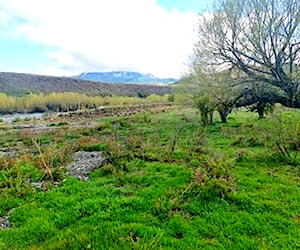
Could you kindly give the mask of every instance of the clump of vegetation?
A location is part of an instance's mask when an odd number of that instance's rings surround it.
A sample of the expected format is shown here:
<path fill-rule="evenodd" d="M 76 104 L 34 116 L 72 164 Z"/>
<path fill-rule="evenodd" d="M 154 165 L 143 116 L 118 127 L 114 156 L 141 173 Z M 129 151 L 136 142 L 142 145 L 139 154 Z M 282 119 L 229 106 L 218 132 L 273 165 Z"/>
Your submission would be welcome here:
<path fill-rule="evenodd" d="M 229 196 L 229 194 L 235 192 L 237 188 L 237 185 L 233 176 L 231 172 L 232 172 L 233 163 L 229 160 L 222 156 L 215 154 L 207 159 L 199 166 L 195 170 L 192 181 L 184 191 L 184 195 L 188 195 L 191 197 L 196 197 L 200 195 L 200 197 L 213 197 L 215 196 L 225 198 Z"/>
<path fill-rule="evenodd" d="M 143 99 L 147 97 L 147 94 L 140 92 L 139 91 L 137 95 L 138 97 Z"/>
<path fill-rule="evenodd" d="M 269 138 L 272 138 L 274 145 L 278 152 L 281 157 L 288 163 L 296 167 L 299 163 L 298 157 L 298 153 L 300 150 L 300 122 L 298 118 L 295 114 L 291 112 L 283 114 L 282 112 L 277 112 L 272 115 L 268 120 L 269 124 L 268 134 Z"/>

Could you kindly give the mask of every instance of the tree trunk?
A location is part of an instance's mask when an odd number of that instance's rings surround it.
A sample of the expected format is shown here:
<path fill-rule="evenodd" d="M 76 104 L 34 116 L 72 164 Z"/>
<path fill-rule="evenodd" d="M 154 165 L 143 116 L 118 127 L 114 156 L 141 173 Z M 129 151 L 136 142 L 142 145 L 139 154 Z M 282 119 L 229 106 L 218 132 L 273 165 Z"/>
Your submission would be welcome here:
<path fill-rule="evenodd" d="M 214 123 L 213 122 L 213 111 L 209 113 L 210 118 L 209 123 L 210 124 Z"/>
<path fill-rule="evenodd" d="M 201 121 L 203 126 L 207 126 L 209 122 L 208 113 L 206 112 L 201 112 Z"/>
<path fill-rule="evenodd" d="M 227 116 L 231 113 L 233 108 L 233 104 L 230 102 L 223 102 L 225 103 L 221 103 L 223 104 L 219 106 L 217 110 L 220 116 L 221 120 L 222 123 L 226 123 L 227 121 Z"/>
<path fill-rule="evenodd" d="M 259 118 L 264 118 L 264 116 L 265 104 L 260 104 L 260 102 L 257 106 L 257 111 L 259 115 Z"/>
<path fill-rule="evenodd" d="M 221 120 L 222 123 L 226 123 L 227 121 L 227 117 L 228 113 L 223 111 L 218 111 L 220 116 Z"/>

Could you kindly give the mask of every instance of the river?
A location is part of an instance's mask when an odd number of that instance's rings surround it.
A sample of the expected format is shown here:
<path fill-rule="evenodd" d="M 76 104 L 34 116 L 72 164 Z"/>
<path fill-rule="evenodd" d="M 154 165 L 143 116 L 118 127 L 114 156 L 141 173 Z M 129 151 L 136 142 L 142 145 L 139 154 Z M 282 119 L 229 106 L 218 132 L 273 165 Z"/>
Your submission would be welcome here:
<path fill-rule="evenodd" d="M 43 117 L 49 115 L 46 113 L 23 113 L 25 114 L 17 113 L 13 113 L 15 114 L 10 114 L 0 115 L 0 121 L 1 121 L 5 123 L 11 123 L 18 120 L 34 119 L 38 119 L 43 118 Z"/>

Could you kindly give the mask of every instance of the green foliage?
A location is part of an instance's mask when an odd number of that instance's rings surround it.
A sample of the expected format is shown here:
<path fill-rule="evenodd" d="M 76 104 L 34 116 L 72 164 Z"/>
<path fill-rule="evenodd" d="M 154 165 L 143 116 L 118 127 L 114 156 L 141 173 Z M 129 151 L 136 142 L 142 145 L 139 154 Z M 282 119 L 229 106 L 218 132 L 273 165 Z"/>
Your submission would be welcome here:
<path fill-rule="evenodd" d="M 167 100 L 170 102 L 174 102 L 175 100 L 175 95 L 174 94 L 170 94 L 169 96 L 168 94 Z"/>
<path fill-rule="evenodd" d="M 39 180 L 46 180 L 57 181 L 61 180 L 64 176 L 65 170 L 63 167 L 66 163 L 70 161 L 71 154 L 75 151 L 76 143 L 75 145 L 69 144 L 61 144 L 60 142 L 62 134 L 59 132 L 52 135 L 52 139 L 51 137 L 45 146 L 42 143 L 44 138 L 37 138 L 32 135 L 32 144 L 34 148 L 35 153 L 34 162 L 37 167 L 43 170 L 43 174 Z"/>
<path fill-rule="evenodd" d="M 80 151 L 86 151 L 90 152 L 97 151 L 103 151 L 108 147 L 104 144 L 98 143 L 100 144 L 90 144 L 80 147 Z"/>
<path fill-rule="evenodd" d="M 227 124 L 214 122 L 210 127 L 200 127 L 195 110 L 186 108 L 154 114 L 149 113 L 126 117 L 111 117 L 103 118 L 93 128 L 72 128 L 54 127 L 49 131 L 40 131 L 36 134 L 26 131 L 5 130 L 0 139 L 1 145 L 18 150 L 18 158 L 2 157 L 0 167 L 0 216 L 5 216 L 11 208 L 15 208 L 9 217 L 12 227 L 8 229 L 0 230 L 0 249 L 265 249 L 297 249 L 300 245 L 300 227 L 299 220 L 300 202 L 299 171 L 273 155 L 277 152 L 271 119 L 255 119 L 252 113 L 242 111 L 231 115 Z M 90 181 L 86 182 L 54 173 L 71 160 L 72 153 L 80 149 L 91 150 L 101 150 L 107 159 L 107 164 L 89 174 Z M 295 132 L 300 117 L 297 112 L 286 112 L 282 114 L 285 125 Z M 44 175 L 44 186 L 39 190 L 29 183 L 38 180 Z M 51 178 L 47 178 L 49 168 L 53 178 L 59 182 L 55 186 Z M 289 144 L 290 153 L 296 153 L 293 144 Z"/>
<path fill-rule="evenodd" d="M 139 91 L 137 95 L 138 97 L 143 99 L 147 97 L 147 94 L 140 92 Z"/>
<path fill-rule="evenodd" d="M 292 112 L 286 113 L 277 112 L 270 116 L 268 120 L 270 128 L 268 131 L 268 136 L 271 137 L 274 142 L 275 146 L 279 153 L 282 158 L 287 161 L 287 163 L 297 166 L 299 163 L 298 157 L 298 153 L 300 150 L 300 121 L 298 115 Z"/>
<path fill-rule="evenodd" d="M 299 0 L 277 0 L 261 1 L 245 0 L 241 1 L 231 0 L 216 0 L 210 9 L 210 14 L 202 13 L 198 25 L 198 40 L 194 46 L 192 67 L 196 74 L 202 77 L 213 78 L 219 74 L 233 74 L 229 81 L 221 82 L 221 88 L 229 90 L 239 86 L 238 91 L 230 98 L 237 107 L 250 106 L 259 112 L 259 117 L 263 117 L 265 107 L 274 103 L 279 103 L 291 108 L 300 108 L 299 71 L 298 59 L 300 51 L 291 49 L 299 39 L 299 14 L 300 4 Z M 208 91 L 210 95 L 215 96 L 216 89 L 212 87 Z M 202 74 L 197 73 L 199 67 Z M 285 22 L 288 15 L 289 22 Z M 286 27 L 295 27 L 290 29 Z M 247 16 L 248 20 L 244 21 Z"/>
<path fill-rule="evenodd" d="M 27 195 L 32 191 L 27 180 L 30 179 L 36 179 L 41 173 L 33 166 L 31 162 L 23 163 L 15 159 L 1 159 L 1 164 L 2 168 L 0 172 L 0 190 L 1 196 L 5 197 L 9 200 L 9 196 L 13 195 L 17 197 L 23 197 Z M 5 171 L 3 167 L 7 169 Z"/>
<path fill-rule="evenodd" d="M 227 117 L 233 109 L 235 97 L 239 92 L 237 91 L 239 87 L 231 85 L 235 77 L 232 72 L 221 72 L 214 67 L 209 66 L 205 63 L 196 61 L 199 59 L 195 58 L 195 60 L 191 66 L 191 71 L 190 76 L 183 79 L 174 87 L 174 92 L 178 95 L 175 100 L 179 99 L 179 103 L 186 103 L 191 105 L 191 100 L 193 106 L 199 108 L 202 124 L 206 126 L 212 123 L 213 115 L 215 109 L 219 114 L 222 122 L 227 122 Z"/>
<path fill-rule="evenodd" d="M 215 109 L 215 105 L 212 99 L 209 95 L 205 95 L 203 96 L 197 97 L 195 103 L 196 107 L 200 110 L 201 120 L 203 126 L 206 126 L 211 124 L 213 120 L 213 113 Z"/>
<path fill-rule="evenodd" d="M 224 198 L 229 196 L 229 194 L 236 191 L 237 186 L 234 178 L 231 172 L 233 164 L 230 160 L 227 159 L 223 156 L 216 154 L 206 159 L 204 163 L 196 169 L 193 179 L 189 186 L 189 192 L 195 193 L 195 188 L 197 193 L 203 193 L 202 195 L 205 197 L 215 196 Z M 197 191 L 197 188 L 201 189 Z"/>

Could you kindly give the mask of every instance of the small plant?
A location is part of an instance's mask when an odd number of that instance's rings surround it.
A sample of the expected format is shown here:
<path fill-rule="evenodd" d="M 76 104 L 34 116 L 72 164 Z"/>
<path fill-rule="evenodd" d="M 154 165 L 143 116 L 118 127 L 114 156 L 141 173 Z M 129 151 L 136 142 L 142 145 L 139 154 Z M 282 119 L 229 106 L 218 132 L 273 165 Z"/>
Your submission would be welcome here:
<path fill-rule="evenodd" d="M 148 113 L 144 113 L 143 115 L 142 113 L 142 118 L 144 123 L 150 123 L 151 121 L 150 115 Z"/>
<path fill-rule="evenodd" d="M 15 197 L 20 197 L 24 196 L 30 192 L 31 191 L 31 187 L 29 186 L 28 179 L 29 175 L 33 175 L 32 171 L 26 171 L 28 170 L 32 170 L 34 169 L 31 165 L 30 163 L 24 163 L 17 159 L 12 158 L 8 160 L 6 159 L 1 159 L 0 162 L 1 166 L 6 166 L 2 169 L 6 169 L 6 171 L 0 171 L 0 195 L 8 195 L 8 196 L 12 195 Z"/>
<path fill-rule="evenodd" d="M 269 136 L 273 140 L 275 147 L 279 153 L 282 158 L 289 164 L 296 167 L 299 163 L 298 162 L 298 153 L 300 150 L 300 122 L 295 115 L 291 114 L 286 114 L 284 117 L 282 113 L 277 113 L 272 116 L 269 120 L 271 122 L 271 126 L 268 130 L 270 135 Z"/>
<path fill-rule="evenodd" d="M 37 151 L 36 165 L 43 169 L 44 173 L 40 179 L 45 179 L 49 180 L 54 181 L 60 180 L 63 176 L 64 172 L 65 171 L 63 167 L 69 160 L 69 158 L 74 151 L 78 144 L 70 145 L 62 145 L 58 142 L 61 135 L 58 133 L 54 134 L 52 140 L 44 147 L 41 142 L 37 138 L 33 137 L 32 140 L 33 145 Z"/>
<path fill-rule="evenodd" d="M 44 170 L 45 171 L 43 176 L 42 179 L 44 176 L 48 176 L 49 179 L 53 180 L 52 169 L 52 165 L 51 167 L 52 163 L 51 165 L 46 162 L 46 159 L 43 152 L 42 153 L 40 142 L 39 144 L 35 138 L 32 138 L 32 142 L 34 146 L 35 146 L 39 153 L 41 163 L 42 167 Z"/>
<path fill-rule="evenodd" d="M 106 130 L 107 130 L 111 129 L 111 125 L 110 123 L 106 121 L 106 122 L 101 121 L 96 127 L 97 131 L 102 132 Z"/>
<path fill-rule="evenodd" d="M 197 167 L 194 172 L 192 180 L 184 191 L 182 195 L 191 195 L 196 196 L 199 194 L 204 197 L 211 197 L 218 196 L 216 197 L 226 198 L 231 193 L 236 191 L 236 183 L 230 171 L 232 167 L 232 161 L 230 161 L 223 156 L 218 154 L 215 154 L 206 159 L 204 163 Z"/>
<path fill-rule="evenodd" d="M 195 135 L 191 140 L 191 144 L 190 151 L 196 153 L 201 153 L 199 154 L 206 153 L 207 149 L 207 136 L 205 132 L 201 129 L 198 129 L 195 134 Z"/>
<path fill-rule="evenodd" d="M 170 94 L 169 96 L 168 94 L 167 100 L 170 102 L 174 102 L 175 101 L 175 97 L 174 94 Z"/>
<path fill-rule="evenodd" d="M 138 92 L 137 96 L 140 98 L 145 99 L 148 95 L 147 94 L 142 92 Z"/>
<path fill-rule="evenodd" d="M 101 168 L 102 174 L 104 176 L 112 175 L 115 178 L 117 186 L 121 186 L 120 187 L 124 186 L 125 182 L 125 173 L 128 171 L 127 166 L 128 162 L 122 161 L 124 162 L 120 161 L 118 162 L 114 162 L 114 164 L 108 163 Z"/>
<path fill-rule="evenodd" d="M 119 119 L 112 121 L 112 123 L 111 123 L 113 127 L 118 128 L 122 128 L 129 127 L 130 125 L 128 121 L 129 120 L 127 120 L 123 118 L 119 118 Z"/>
<path fill-rule="evenodd" d="M 181 126 L 178 128 L 177 129 L 173 135 L 171 141 L 170 140 L 171 144 L 169 150 L 169 156 L 174 152 L 176 145 L 180 139 L 182 133 L 183 127 L 184 126 Z"/>

